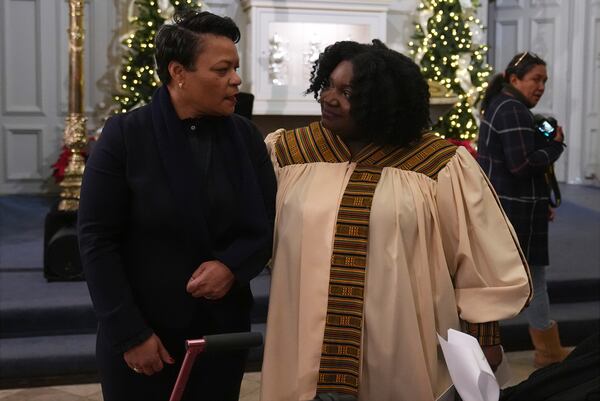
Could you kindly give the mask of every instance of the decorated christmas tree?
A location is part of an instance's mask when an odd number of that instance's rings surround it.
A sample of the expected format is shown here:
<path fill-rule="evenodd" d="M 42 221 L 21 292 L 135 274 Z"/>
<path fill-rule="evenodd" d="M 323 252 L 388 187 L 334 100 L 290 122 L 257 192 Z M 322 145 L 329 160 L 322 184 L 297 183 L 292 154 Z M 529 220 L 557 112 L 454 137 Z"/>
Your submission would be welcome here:
<path fill-rule="evenodd" d="M 478 105 L 482 97 L 492 70 L 485 60 L 488 48 L 485 44 L 482 24 L 475 14 L 479 5 L 477 0 L 421 0 L 418 10 L 418 20 L 413 40 L 409 44 L 415 62 L 421 66 L 422 74 L 427 78 L 438 82 L 458 96 L 459 102 L 447 113 L 434 122 L 433 130 L 443 137 L 462 141 L 475 139 L 478 133 L 479 119 Z"/>
<path fill-rule="evenodd" d="M 122 41 L 124 47 L 123 64 L 120 71 L 119 80 L 119 93 L 113 96 L 117 105 L 115 112 L 125 112 L 142 105 L 148 103 L 155 89 L 159 84 L 159 80 L 155 70 L 154 53 L 154 38 L 159 27 L 171 18 L 175 12 L 190 8 L 201 9 L 201 2 L 194 0 L 135 0 L 129 18 L 132 29 L 130 33 L 126 35 Z"/>

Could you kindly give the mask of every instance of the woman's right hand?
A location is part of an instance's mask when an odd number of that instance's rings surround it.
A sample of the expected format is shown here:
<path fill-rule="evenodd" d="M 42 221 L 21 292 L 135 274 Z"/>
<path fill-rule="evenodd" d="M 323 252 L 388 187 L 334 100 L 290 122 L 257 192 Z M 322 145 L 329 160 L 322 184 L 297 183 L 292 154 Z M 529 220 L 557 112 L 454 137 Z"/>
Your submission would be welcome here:
<path fill-rule="evenodd" d="M 162 370 L 163 368 L 163 362 L 170 364 L 174 364 L 174 360 L 163 345 L 160 339 L 154 333 L 147 340 L 125 352 L 123 355 L 125 361 L 130 368 L 137 373 L 144 374 L 149 376 Z"/>

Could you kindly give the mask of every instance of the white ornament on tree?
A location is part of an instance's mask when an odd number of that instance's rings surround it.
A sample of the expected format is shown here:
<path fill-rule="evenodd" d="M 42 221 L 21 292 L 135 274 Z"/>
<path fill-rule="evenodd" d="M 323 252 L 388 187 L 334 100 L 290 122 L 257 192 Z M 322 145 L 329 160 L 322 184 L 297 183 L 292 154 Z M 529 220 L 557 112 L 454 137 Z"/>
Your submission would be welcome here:
<path fill-rule="evenodd" d="M 460 85 L 464 92 L 468 93 L 472 89 L 473 85 L 471 80 L 471 76 L 468 68 L 471 62 L 471 53 L 461 53 L 457 61 L 458 66 L 456 72 L 456 77 L 459 81 L 459 85 Z"/>
<path fill-rule="evenodd" d="M 480 24 L 479 24 L 474 21 L 469 21 L 467 24 L 472 34 L 472 43 L 478 45 L 484 44 L 485 40 L 484 33 L 482 28 Z"/>
<path fill-rule="evenodd" d="M 175 7 L 171 4 L 170 0 L 158 0 L 157 3 L 158 3 L 159 15 L 166 20 L 171 20 L 175 12 Z"/>
<path fill-rule="evenodd" d="M 433 10 L 428 8 L 425 8 L 420 11 L 419 11 L 417 16 L 418 18 L 418 23 L 421 27 L 424 35 L 427 36 L 428 32 L 427 28 L 429 19 L 433 16 Z"/>
<path fill-rule="evenodd" d="M 459 84 L 467 96 L 464 98 L 464 102 L 472 109 L 471 112 L 478 125 L 479 123 L 478 113 L 473 105 L 477 99 L 477 92 L 473 85 L 470 72 L 468 68 L 471 63 L 471 53 L 461 53 L 457 61 L 458 66 L 456 72 L 456 77 L 459 81 Z"/>
<path fill-rule="evenodd" d="M 433 10 L 428 8 L 424 8 L 417 13 L 418 23 L 422 30 L 425 39 L 428 35 L 428 30 L 427 28 L 429 19 L 433 16 Z M 416 52 L 414 59 L 415 63 L 420 64 L 426 52 L 426 48 L 420 45 Z"/>
<path fill-rule="evenodd" d="M 473 9 L 473 5 L 472 0 L 460 0 L 460 3 L 463 10 Z"/>

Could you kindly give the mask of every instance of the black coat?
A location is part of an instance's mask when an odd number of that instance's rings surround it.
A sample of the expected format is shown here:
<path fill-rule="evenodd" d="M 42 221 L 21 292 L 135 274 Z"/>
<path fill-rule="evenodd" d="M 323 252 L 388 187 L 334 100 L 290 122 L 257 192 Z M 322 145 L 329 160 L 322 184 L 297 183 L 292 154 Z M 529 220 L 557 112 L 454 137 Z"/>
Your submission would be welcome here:
<path fill-rule="evenodd" d="M 600 401 L 600 333 L 596 332 L 584 340 L 561 362 L 555 363 L 535 371 L 525 380 L 514 386 L 503 389 L 500 396 L 500 401 L 585 401 Z"/>
<path fill-rule="evenodd" d="M 533 115 L 522 100 L 504 91 L 492 99 L 481 122 L 478 144 L 478 160 L 483 170 L 489 178 L 509 219 L 514 227 L 524 253 L 530 265 L 548 265 L 548 234 L 549 188 L 545 178 L 545 171 L 558 159 L 564 148 L 558 141 L 548 141 L 535 131 Z"/>
<path fill-rule="evenodd" d="M 221 119 L 219 135 L 226 139 L 222 150 L 231 156 L 228 165 L 237 197 L 237 207 L 225 224 L 229 240 L 217 244 L 206 224 L 206 216 L 213 212 L 208 209 L 189 143 L 182 132 L 182 122 L 177 118 L 166 89 L 160 87 L 151 104 L 109 119 L 87 163 L 82 187 L 78 223 L 80 248 L 85 275 L 101 329 L 116 352 L 122 352 L 148 338 L 156 327 L 178 330 L 189 326 L 192 320 L 198 318 L 198 310 L 213 310 L 215 315 L 232 316 L 248 319 L 252 298 L 248 282 L 263 269 L 271 254 L 276 184 L 274 174 L 262 137 L 254 125 L 245 118 L 235 115 Z M 193 272 L 203 261 L 219 259 L 235 274 L 236 284 L 220 302 L 194 298 L 186 292 L 186 285 Z"/>

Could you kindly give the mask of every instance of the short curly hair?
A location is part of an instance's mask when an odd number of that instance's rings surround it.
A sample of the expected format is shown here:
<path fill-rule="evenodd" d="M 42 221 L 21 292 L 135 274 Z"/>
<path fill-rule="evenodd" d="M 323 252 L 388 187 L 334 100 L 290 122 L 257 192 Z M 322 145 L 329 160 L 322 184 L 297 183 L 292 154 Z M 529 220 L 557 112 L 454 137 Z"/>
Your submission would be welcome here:
<path fill-rule="evenodd" d="M 429 108 L 429 88 L 418 67 L 411 59 L 387 47 L 380 41 L 376 39 L 370 44 L 361 44 L 351 41 L 341 41 L 327 47 L 315 63 L 311 72 L 310 85 L 305 94 L 313 93 L 316 100 L 327 86 L 330 75 L 341 61 L 350 61 L 353 67 L 352 91 L 349 99 L 353 120 L 368 140 L 379 145 L 391 145 L 404 146 L 421 138 L 422 134 L 430 127 Z"/>

